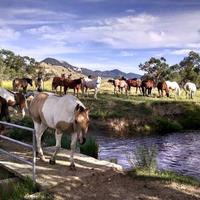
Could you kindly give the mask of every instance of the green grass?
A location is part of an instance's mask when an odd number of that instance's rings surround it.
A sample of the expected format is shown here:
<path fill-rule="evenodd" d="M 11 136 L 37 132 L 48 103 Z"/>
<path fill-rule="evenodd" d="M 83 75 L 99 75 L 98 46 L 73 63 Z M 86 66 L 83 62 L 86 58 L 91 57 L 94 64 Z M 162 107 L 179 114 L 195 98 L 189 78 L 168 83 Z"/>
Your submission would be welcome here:
<path fill-rule="evenodd" d="M 26 177 L 25 179 L 19 182 L 10 184 L 8 187 L 0 187 L 0 199 L 3 200 L 20 200 L 24 199 L 24 196 L 30 194 L 31 194 L 37 191 L 37 189 L 35 185 L 31 179 L 32 178 Z"/>
<path fill-rule="evenodd" d="M 182 184 L 190 185 L 193 186 L 200 187 L 200 181 L 194 178 L 189 176 L 185 176 L 178 173 L 167 171 L 154 171 L 149 174 L 149 170 L 148 169 L 140 168 L 136 168 L 128 172 L 129 175 L 134 178 L 139 178 L 149 180 L 151 181 L 156 180 L 160 180 L 170 182 L 174 182 Z"/>
<path fill-rule="evenodd" d="M 158 98 L 158 93 L 156 89 L 153 90 L 151 97 L 144 97 L 141 95 L 135 95 L 135 88 L 131 90 L 131 95 L 120 94 L 117 96 L 113 94 L 113 88 L 112 84 L 106 82 L 106 80 L 103 80 L 99 94 L 97 100 L 93 98 L 92 90 L 89 97 L 84 97 L 80 94 L 80 99 L 86 107 L 90 108 L 90 119 L 94 119 L 103 123 L 117 119 L 126 122 L 127 126 L 123 128 L 119 129 L 122 133 L 130 135 L 135 134 L 153 134 L 151 133 L 164 134 L 170 132 L 193 129 L 200 129 L 200 90 L 198 90 L 194 100 L 186 99 L 184 92 L 182 90 L 181 96 L 176 99 L 174 98 L 172 92 L 170 98 L 165 97 L 163 98 Z M 44 91 L 51 91 L 51 80 L 44 82 Z M 104 129 L 114 133 L 118 130 L 114 127 L 109 129 L 108 124 Z M 11 81 L 4 81 L 3 86 L 10 89 L 11 85 Z M 27 88 L 32 90 L 35 88 Z M 72 93 L 72 89 L 68 92 Z M 90 126 L 95 130 L 95 127 Z"/>

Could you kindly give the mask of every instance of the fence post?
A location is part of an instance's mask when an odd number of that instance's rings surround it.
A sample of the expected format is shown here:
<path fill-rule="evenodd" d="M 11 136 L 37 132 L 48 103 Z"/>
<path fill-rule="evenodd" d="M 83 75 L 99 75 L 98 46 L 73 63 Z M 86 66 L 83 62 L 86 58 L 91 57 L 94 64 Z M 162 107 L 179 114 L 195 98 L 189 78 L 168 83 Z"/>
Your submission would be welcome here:
<path fill-rule="evenodd" d="M 33 130 L 32 133 L 33 147 L 33 180 L 35 184 L 36 181 L 36 141 L 35 130 Z"/>

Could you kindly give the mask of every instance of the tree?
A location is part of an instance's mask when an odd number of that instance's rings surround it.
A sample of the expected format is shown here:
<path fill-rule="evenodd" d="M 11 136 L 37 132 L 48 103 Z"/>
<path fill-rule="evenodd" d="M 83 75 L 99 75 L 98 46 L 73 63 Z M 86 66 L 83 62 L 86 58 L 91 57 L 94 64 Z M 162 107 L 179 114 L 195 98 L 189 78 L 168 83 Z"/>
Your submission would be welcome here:
<path fill-rule="evenodd" d="M 200 84 L 200 80 L 199 76 L 200 72 L 200 55 L 197 53 L 193 51 L 192 51 L 190 52 L 189 52 L 188 56 L 184 57 L 184 59 L 178 64 L 174 65 L 170 67 L 171 71 L 171 76 L 172 80 L 174 78 L 180 83 L 183 85 L 188 81 L 190 81 L 195 83 L 198 85 Z"/>
<path fill-rule="evenodd" d="M 6 74 L 9 78 L 20 77 L 22 77 L 30 75 L 32 76 L 35 72 L 37 63 L 34 59 L 27 56 L 21 57 L 23 56 L 17 55 L 16 55 L 11 51 L 3 49 L 1 49 L 0 52 L 0 59 L 1 57 L 0 65 L 6 66 L 5 67 L 4 71 L 4 75 Z"/>
<path fill-rule="evenodd" d="M 139 67 L 142 70 L 146 72 L 145 77 L 147 77 L 153 79 L 156 84 L 160 81 L 163 80 L 167 79 L 169 77 L 170 71 L 169 65 L 166 63 L 166 59 L 164 57 L 158 58 L 151 57 L 149 61 L 147 61 L 143 64 L 140 64 Z"/>

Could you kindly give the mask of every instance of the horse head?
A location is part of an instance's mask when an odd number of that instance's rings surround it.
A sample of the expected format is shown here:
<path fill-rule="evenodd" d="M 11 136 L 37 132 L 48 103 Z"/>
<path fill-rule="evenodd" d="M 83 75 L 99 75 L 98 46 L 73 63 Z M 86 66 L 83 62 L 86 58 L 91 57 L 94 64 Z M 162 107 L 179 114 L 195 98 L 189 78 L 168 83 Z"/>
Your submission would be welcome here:
<path fill-rule="evenodd" d="M 31 85 L 32 86 L 33 86 L 33 82 L 32 79 L 28 78 L 26 78 L 27 83 Z"/>
<path fill-rule="evenodd" d="M 89 109 L 85 108 L 79 104 L 77 104 L 77 106 L 75 108 L 75 118 L 74 127 L 75 131 L 77 131 L 79 143 L 82 145 L 83 144 L 86 142 L 86 135 L 88 130 L 89 122 L 89 117 L 88 112 L 89 114 Z"/>
<path fill-rule="evenodd" d="M 101 82 L 101 77 L 99 75 L 97 78 L 96 84 L 100 84 Z"/>

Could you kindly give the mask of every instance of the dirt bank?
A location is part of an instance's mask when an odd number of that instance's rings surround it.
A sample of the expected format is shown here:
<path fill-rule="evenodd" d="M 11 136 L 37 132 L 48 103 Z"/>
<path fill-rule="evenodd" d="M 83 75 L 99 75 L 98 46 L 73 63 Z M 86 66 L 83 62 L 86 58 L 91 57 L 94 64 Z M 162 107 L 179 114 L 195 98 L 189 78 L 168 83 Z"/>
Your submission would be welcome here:
<path fill-rule="evenodd" d="M 102 173 L 94 174 L 94 176 L 87 178 L 79 179 L 69 182 L 67 182 L 52 189 L 46 192 L 52 199 L 61 200 L 65 199 L 80 200 L 78 199 L 85 200 L 114 200 L 118 199 L 123 200 L 176 200 L 191 200 L 200 199 L 200 192 L 199 188 L 194 187 L 180 184 L 160 181 L 144 180 L 130 177 L 121 173 L 118 173 L 114 171 L 110 171 L 106 173 Z"/>

